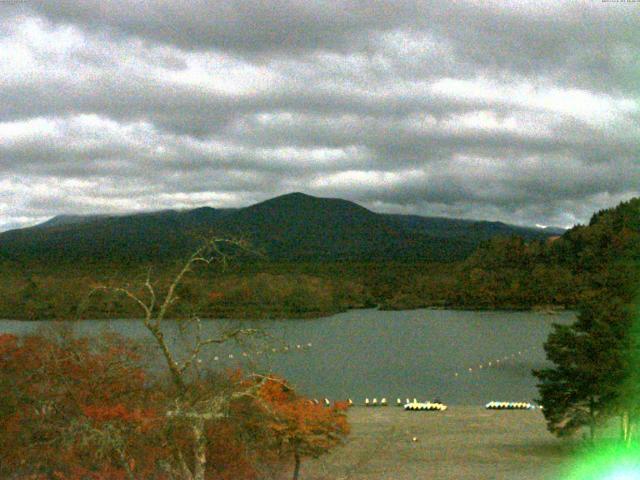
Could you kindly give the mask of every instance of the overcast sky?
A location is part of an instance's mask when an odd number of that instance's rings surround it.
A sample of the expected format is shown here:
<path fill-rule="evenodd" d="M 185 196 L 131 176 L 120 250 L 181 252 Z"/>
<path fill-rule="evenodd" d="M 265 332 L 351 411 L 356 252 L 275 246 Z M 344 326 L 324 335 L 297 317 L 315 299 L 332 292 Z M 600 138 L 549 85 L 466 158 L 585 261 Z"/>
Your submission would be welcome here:
<path fill-rule="evenodd" d="M 608 1 L 371 0 L 347 1 L 275 0 L 104 1 L 0 1 L 0 230 L 35 224 L 57 214 L 110 213 L 204 206 L 236 208 L 291 191 L 349 199 L 377 211 L 497 220 L 518 224 L 567 225 L 588 221 L 592 212 L 640 194 L 640 2 Z"/>

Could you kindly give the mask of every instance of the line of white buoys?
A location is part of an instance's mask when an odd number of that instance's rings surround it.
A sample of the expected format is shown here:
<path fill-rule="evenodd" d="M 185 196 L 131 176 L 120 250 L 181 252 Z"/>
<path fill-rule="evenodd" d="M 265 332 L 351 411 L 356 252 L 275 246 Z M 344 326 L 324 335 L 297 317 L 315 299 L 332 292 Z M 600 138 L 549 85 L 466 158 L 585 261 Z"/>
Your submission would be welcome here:
<path fill-rule="evenodd" d="M 500 366 L 501 362 L 503 363 L 511 359 L 515 359 L 517 356 L 521 356 L 529 352 L 530 349 L 525 349 L 509 355 L 499 358 L 485 362 L 480 363 L 476 365 L 466 368 L 468 373 L 473 373 L 474 371 L 488 369 L 489 367 L 494 368 Z M 454 372 L 453 377 L 460 377 L 460 372 Z"/>
<path fill-rule="evenodd" d="M 534 405 L 528 402 L 505 402 L 491 401 L 485 405 L 485 409 L 506 410 L 517 410 L 515 409 L 524 410 L 528 410 L 536 408 Z"/>
<path fill-rule="evenodd" d="M 331 408 L 332 405 L 337 408 L 343 409 L 353 407 L 354 403 L 352 399 L 350 398 L 344 401 L 331 401 L 328 397 L 324 397 L 321 401 L 315 398 L 306 400 L 311 404 L 318 405 L 323 405 L 328 408 Z"/>
<path fill-rule="evenodd" d="M 257 350 L 253 352 L 249 352 L 245 351 L 237 354 L 238 359 L 242 354 L 242 357 L 248 358 L 254 356 L 259 356 L 264 354 L 273 353 L 282 353 L 291 351 L 295 350 L 293 346 L 285 345 L 286 346 L 275 348 L 269 348 L 265 350 Z M 314 345 L 310 342 L 304 344 L 298 344 L 294 347 L 301 351 L 307 350 Z M 220 356 L 214 356 L 213 359 L 215 361 L 219 361 L 223 358 L 233 359 L 237 356 L 233 354 L 227 354 Z"/>
<path fill-rule="evenodd" d="M 383 406 L 388 406 L 388 400 L 384 397 L 382 397 L 379 401 L 377 397 L 370 400 L 368 397 L 364 399 L 366 400 L 365 401 L 364 405 L 368 407 Z"/>

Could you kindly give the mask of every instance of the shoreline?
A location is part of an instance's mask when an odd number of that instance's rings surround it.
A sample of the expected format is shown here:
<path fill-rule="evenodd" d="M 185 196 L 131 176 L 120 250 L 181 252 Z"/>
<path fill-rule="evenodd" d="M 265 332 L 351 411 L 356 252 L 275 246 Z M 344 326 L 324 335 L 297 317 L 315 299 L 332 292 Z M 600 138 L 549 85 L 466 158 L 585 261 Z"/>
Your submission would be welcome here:
<path fill-rule="evenodd" d="M 200 315 L 201 320 L 311 320 L 325 318 L 352 311 L 365 310 L 394 312 L 395 311 L 416 311 L 420 310 L 437 311 L 486 312 L 506 313 L 529 312 L 552 316 L 568 312 L 573 312 L 575 307 L 567 306 L 548 308 L 537 306 L 528 307 L 508 306 L 500 308 L 494 308 L 482 306 L 424 306 L 403 308 L 399 307 L 390 307 L 383 305 L 369 306 L 322 311 L 291 312 L 281 315 L 273 315 L 273 312 L 250 314 L 234 312 L 216 313 L 209 315 Z M 116 317 L 100 316 L 88 318 L 43 318 L 37 319 L 19 318 L 4 318 L 0 321 L 39 322 L 57 322 L 107 321 L 120 320 L 137 320 L 141 318 L 134 316 L 120 315 Z"/>

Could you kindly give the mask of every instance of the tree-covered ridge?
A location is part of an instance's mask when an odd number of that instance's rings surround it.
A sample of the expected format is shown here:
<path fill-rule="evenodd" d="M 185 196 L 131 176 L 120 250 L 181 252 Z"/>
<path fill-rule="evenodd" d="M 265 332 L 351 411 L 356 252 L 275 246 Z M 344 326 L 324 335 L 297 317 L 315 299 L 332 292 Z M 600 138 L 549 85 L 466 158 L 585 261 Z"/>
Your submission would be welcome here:
<path fill-rule="evenodd" d="M 582 299 L 592 295 L 598 283 L 620 282 L 632 260 L 638 258 L 638 198 L 596 214 L 588 225 L 575 227 L 560 237 L 524 238 L 512 235 L 495 237 L 485 241 L 465 260 L 456 262 L 436 262 L 414 258 L 395 261 L 373 257 L 362 260 L 285 259 L 262 255 L 253 255 L 230 263 L 226 271 L 210 271 L 188 279 L 182 287 L 182 295 L 193 302 L 192 307 L 207 317 L 263 317 L 294 318 L 325 315 L 353 308 L 381 306 L 386 309 L 434 307 L 474 309 L 532 309 L 576 308 Z M 176 261 L 169 256 L 159 263 L 141 254 L 130 259 L 106 260 L 107 252 L 82 261 L 59 263 L 45 259 L 60 254 L 54 249 L 37 264 L 26 264 L 8 256 L 0 256 L 0 318 L 74 318 L 93 280 L 118 279 L 131 282 L 153 268 L 160 286 L 173 271 Z M 120 318 L 134 316 L 136 312 L 123 302 L 106 300 L 92 304 L 82 315 L 88 318 Z M 280 237 L 279 249 L 294 243 L 292 232 L 301 233 L 302 224 L 289 218 L 280 228 L 271 233 Z M 282 210 L 279 202 L 254 207 L 267 213 L 253 227 L 256 231 L 265 230 Z M 328 202 L 329 211 L 316 213 L 315 228 L 322 230 L 327 222 L 320 217 L 333 214 L 333 203 Z M 138 239 L 136 244 L 160 255 L 167 252 L 159 245 L 144 246 L 144 239 Z M 327 252 L 342 240 L 323 236 Z M 361 207 L 344 204 L 340 208 L 345 212 L 360 211 Z M 616 264 L 616 269 L 603 269 L 603 260 L 608 258 Z M 287 199 L 290 209 L 297 205 L 296 196 Z M 130 230 L 116 230 L 124 241 Z M 202 211 L 190 214 L 200 216 L 213 214 Z M 370 211 L 365 218 L 376 218 Z M 456 242 L 443 237 L 442 242 Z"/>
<path fill-rule="evenodd" d="M 632 275 L 634 264 L 640 257 L 640 199 L 635 198 L 616 207 L 595 213 L 588 225 L 574 227 L 561 236 L 544 241 L 527 241 L 517 237 L 493 239 L 484 244 L 462 264 L 457 291 L 461 293 L 459 299 L 452 303 L 491 307 L 529 307 L 537 305 L 576 306 L 584 299 L 593 295 L 593 290 L 613 283 L 628 282 L 628 276 Z"/>
<path fill-rule="evenodd" d="M 159 263 L 182 258 L 195 248 L 203 238 L 212 235 L 243 238 L 274 261 L 433 261 L 454 261 L 467 257 L 482 241 L 497 235 L 514 234 L 529 238 L 548 238 L 552 233 L 541 229 L 518 227 L 499 223 L 400 215 L 378 214 L 347 200 L 315 197 L 294 192 L 247 207 L 236 209 L 216 209 L 207 207 L 184 211 L 168 211 L 131 215 L 57 218 L 36 227 L 0 233 L 0 258 L 5 257 L 27 264 L 63 265 L 80 261 L 105 264 L 128 265 L 149 262 Z"/>

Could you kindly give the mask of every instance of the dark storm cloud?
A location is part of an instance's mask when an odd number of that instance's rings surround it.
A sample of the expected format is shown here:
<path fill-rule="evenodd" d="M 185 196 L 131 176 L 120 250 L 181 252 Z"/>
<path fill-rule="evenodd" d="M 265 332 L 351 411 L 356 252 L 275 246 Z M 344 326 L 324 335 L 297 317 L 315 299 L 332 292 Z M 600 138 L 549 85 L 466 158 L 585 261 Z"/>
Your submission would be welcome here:
<path fill-rule="evenodd" d="M 283 0 L 195 2 L 67 1 L 0 4 L 0 188 L 0 229 L 30 224 L 59 213 L 119 212 L 204 205 L 239 206 L 292 190 L 351 199 L 378 210 L 495 219 L 519 223 L 569 224 L 587 220 L 592 211 L 638 194 L 640 138 L 640 5 L 593 2 L 523 1 L 515 3 L 388 0 L 325 2 Z"/>

